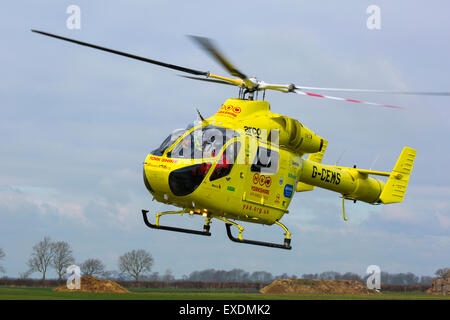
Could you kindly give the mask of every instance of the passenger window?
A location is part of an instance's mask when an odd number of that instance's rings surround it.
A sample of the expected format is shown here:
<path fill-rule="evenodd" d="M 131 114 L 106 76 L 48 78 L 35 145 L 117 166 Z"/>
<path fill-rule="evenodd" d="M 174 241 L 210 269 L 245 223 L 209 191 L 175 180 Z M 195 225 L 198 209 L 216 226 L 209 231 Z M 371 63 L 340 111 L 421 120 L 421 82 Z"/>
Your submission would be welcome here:
<path fill-rule="evenodd" d="M 259 146 L 254 159 L 251 168 L 251 172 L 255 172 L 267 174 L 274 174 L 278 172 L 279 153 L 270 149 L 264 148 Z"/>
<path fill-rule="evenodd" d="M 240 142 L 234 142 L 227 147 L 224 151 L 219 161 L 216 165 L 210 177 L 210 182 L 226 176 L 230 173 L 233 166 L 237 158 L 240 148 Z"/>

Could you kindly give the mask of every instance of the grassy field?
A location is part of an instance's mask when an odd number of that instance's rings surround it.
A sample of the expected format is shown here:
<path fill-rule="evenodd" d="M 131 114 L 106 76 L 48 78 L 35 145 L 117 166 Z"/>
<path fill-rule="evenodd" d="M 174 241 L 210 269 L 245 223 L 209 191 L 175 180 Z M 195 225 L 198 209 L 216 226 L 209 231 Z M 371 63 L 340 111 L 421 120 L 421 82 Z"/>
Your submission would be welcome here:
<path fill-rule="evenodd" d="M 307 294 L 301 295 L 267 295 L 256 293 L 245 293 L 237 291 L 230 291 L 226 290 L 218 291 L 199 290 L 151 289 L 131 289 L 129 293 L 122 294 L 100 293 L 68 292 L 55 292 L 50 288 L 9 287 L 0 287 L 0 300 L 381 300 L 430 300 L 443 299 L 450 300 L 450 296 L 433 296 L 422 293 L 396 293 L 390 292 L 379 295 L 311 295 Z"/>

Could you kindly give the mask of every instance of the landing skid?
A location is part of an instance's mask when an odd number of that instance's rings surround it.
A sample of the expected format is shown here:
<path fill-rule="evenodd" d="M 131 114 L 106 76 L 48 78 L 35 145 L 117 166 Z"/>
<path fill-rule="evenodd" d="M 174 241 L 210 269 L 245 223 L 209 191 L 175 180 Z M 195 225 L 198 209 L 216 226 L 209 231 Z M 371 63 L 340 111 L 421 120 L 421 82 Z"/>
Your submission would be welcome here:
<path fill-rule="evenodd" d="M 234 242 L 276 248 L 291 250 L 290 241 L 291 243 L 290 233 L 284 225 L 277 221 L 274 223 L 280 226 L 286 231 L 285 236 L 284 243 L 282 244 L 252 240 L 243 239 L 242 236 L 244 229 L 243 227 L 232 221 L 224 218 L 220 216 L 210 216 L 206 218 L 206 221 L 202 231 L 168 226 L 164 226 L 159 224 L 159 220 L 160 216 L 170 214 L 183 214 L 189 212 L 185 210 L 161 212 L 156 215 L 156 220 L 155 224 L 150 223 L 147 216 L 148 210 L 142 210 L 143 219 L 147 227 L 154 229 L 158 229 L 177 232 L 207 236 L 211 236 L 210 229 L 210 225 L 212 218 L 215 218 L 224 222 L 225 222 L 227 234 L 229 239 Z M 239 234 L 238 238 L 234 237 L 231 232 L 231 227 L 232 225 L 236 226 L 239 230 Z"/>
<path fill-rule="evenodd" d="M 231 228 L 232 224 L 228 223 L 226 223 L 227 234 L 229 239 L 234 242 L 243 243 L 261 246 L 284 249 L 290 250 L 291 248 L 290 243 L 291 239 L 284 238 L 284 244 L 280 244 L 268 242 L 259 241 L 242 239 L 237 238 L 233 237 L 232 233 L 231 232 Z"/>
<path fill-rule="evenodd" d="M 152 225 L 149 221 L 147 216 L 148 210 L 142 210 L 142 211 L 144 222 L 149 228 L 156 229 L 166 230 L 170 231 L 186 233 L 207 236 L 211 236 L 211 233 L 209 232 L 210 226 L 205 224 L 204 227 L 203 231 L 189 229 L 174 227 L 159 225 L 159 216 L 162 215 L 162 214 L 157 215 L 157 223 Z M 180 214 L 185 212 L 164 212 L 163 214 Z"/>

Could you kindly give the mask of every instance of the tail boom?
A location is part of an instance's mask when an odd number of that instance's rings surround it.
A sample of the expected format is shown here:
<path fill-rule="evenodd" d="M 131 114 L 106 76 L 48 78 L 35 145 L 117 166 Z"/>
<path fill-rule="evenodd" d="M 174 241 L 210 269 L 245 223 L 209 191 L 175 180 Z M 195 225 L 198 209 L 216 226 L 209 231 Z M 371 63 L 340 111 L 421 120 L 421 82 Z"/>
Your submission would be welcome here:
<path fill-rule="evenodd" d="M 416 153 L 414 149 L 405 146 L 392 172 L 385 172 L 327 165 L 323 164 L 307 159 L 303 159 L 298 175 L 298 181 L 304 184 L 319 187 L 340 193 L 347 199 L 358 200 L 369 203 L 391 203 L 402 202 L 405 194 Z M 389 177 L 387 182 L 371 177 L 372 175 Z"/>

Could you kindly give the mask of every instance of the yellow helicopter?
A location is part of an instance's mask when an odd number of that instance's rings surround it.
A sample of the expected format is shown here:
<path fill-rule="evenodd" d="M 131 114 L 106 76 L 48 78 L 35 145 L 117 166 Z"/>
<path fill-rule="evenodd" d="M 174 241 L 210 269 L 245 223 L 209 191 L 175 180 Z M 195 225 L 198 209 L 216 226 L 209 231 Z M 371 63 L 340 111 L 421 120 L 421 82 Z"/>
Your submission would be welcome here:
<path fill-rule="evenodd" d="M 322 164 L 322 159 L 327 147 L 327 140 L 319 136 L 295 119 L 271 112 L 269 103 L 264 100 L 266 89 L 282 92 L 394 108 L 399 107 L 306 92 L 312 90 L 355 92 L 439 95 L 450 95 L 448 92 L 412 92 L 306 87 L 292 84 L 273 84 L 247 77 L 230 62 L 210 39 L 194 36 L 190 37 L 226 69 L 234 78 L 227 77 L 162 62 L 32 29 L 36 33 L 187 73 L 186 78 L 236 86 L 239 88 L 238 98 L 231 98 L 224 102 L 213 116 L 205 119 L 197 110 L 200 120 L 189 125 L 186 129 L 174 131 L 154 150 L 144 160 L 143 177 L 146 188 L 158 202 L 179 207 L 180 210 L 157 213 L 155 224 L 150 223 L 147 210 L 142 210 L 144 223 L 151 228 L 209 236 L 211 220 L 216 219 L 224 222 L 229 239 L 236 242 L 291 250 L 291 233 L 280 221 L 284 214 L 289 213 L 288 208 L 294 193 L 312 191 L 316 186 L 339 193 L 342 198 L 343 216 L 346 221 L 344 205 L 345 199 L 373 204 L 399 203 L 403 201 L 416 154 L 415 149 L 404 147 L 392 171 L 385 172 Z M 284 230 L 285 238 L 283 244 L 244 239 L 243 234 L 244 229 L 237 221 L 271 225 L 276 224 Z M 160 217 L 169 214 L 201 215 L 205 220 L 203 230 L 194 230 L 161 225 Z M 238 227 L 238 237 L 233 236 L 231 226 Z M 372 176 L 388 177 L 385 182 Z"/>

